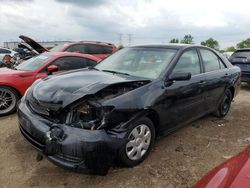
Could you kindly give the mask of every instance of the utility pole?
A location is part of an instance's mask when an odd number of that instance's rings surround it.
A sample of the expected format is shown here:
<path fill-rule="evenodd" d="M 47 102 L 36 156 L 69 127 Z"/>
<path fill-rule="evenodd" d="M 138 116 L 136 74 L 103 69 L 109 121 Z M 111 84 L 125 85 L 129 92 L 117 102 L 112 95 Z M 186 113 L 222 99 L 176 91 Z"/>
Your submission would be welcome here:
<path fill-rule="evenodd" d="M 118 33 L 119 46 L 120 45 L 122 45 L 122 41 L 123 35 L 122 33 Z"/>
<path fill-rule="evenodd" d="M 134 35 L 130 34 L 127 34 L 128 38 L 128 46 L 130 46 L 132 41 L 132 36 Z"/>

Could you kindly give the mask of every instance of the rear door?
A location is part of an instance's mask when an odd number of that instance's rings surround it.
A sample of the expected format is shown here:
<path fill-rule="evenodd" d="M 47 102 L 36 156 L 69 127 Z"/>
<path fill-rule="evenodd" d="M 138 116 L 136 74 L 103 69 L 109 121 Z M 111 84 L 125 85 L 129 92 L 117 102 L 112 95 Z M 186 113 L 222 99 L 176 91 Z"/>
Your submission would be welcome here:
<path fill-rule="evenodd" d="M 200 48 L 200 53 L 204 67 L 206 78 L 206 82 L 204 86 L 204 88 L 206 92 L 206 104 L 207 108 L 210 112 L 214 111 L 217 107 L 220 101 L 220 100 L 224 94 L 226 88 L 228 84 L 230 79 L 229 76 L 229 70 L 217 54 L 210 50 L 205 48 Z"/>

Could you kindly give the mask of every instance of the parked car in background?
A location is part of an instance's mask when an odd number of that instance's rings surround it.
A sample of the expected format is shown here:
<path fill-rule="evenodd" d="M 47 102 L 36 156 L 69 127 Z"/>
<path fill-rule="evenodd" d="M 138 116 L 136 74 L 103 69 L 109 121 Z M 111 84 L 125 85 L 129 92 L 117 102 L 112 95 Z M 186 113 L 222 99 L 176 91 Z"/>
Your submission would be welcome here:
<path fill-rule="evenodd" d="M 19 59 L 26 60 L 31 58 L 37 55 L 38 55 L 35 51 L 29 48 L 25 45 L 23 44 L 19 44 L 18 47 L 13 49 L 13 51 L 15 51 L 19 53 L 13 57 L 18 57 Z"/>
<path fill-rule="evenodd" d="M 39 53 L 42 53 L 47 51 L 58 52 L 76 52 L 84 54 L 89 54 L 97 57 L 103 59 L 105 58 L 116 51 L 117 49 L 115 45 L 110 43 L 102 42 L 85 41 L 77 42 L 72 42 L 59 45 L 49 50 L 38 43 L 32 39 L 26 36 L 22 35 L 18 37 L 20 38 L 28 44 Z"/>
<path fill-rule="evenodd" d="M 62 51 L 73 52 L 77 52 L 85 54 L 90 54 L 98 57 L 102 59 L 106 58 L 107 57 L 111 54 L 115 52 L 117 50 L 116 46 L 110 43 L 100 42 L 82 41 L 81 42 L 77 42 L 67 43 L 60 45 L 57 46 L 51 49 L 51 51 Z"/>
<path fill-rule="evenodd" d="M 3 61 L 4 57 L 7 55 L 11 57 L 12 57 L 16 54 L 18 53 L 14 51 L 9 49 L 0 47 L 0 62 Z"/>
<path fill-rule="evenodd" d="M 222 53 L 227 59 L 231 58 L 229 57 L 234 53 L 232 52 L 224 52 Z"/>
<path fill-rule="evenodd" d="M 249 145 L 246 149 L 237 155 L 226 161 L 222 164 L 217 167 L 207 174 L 200 180 L 198 182 L 194 187 L 197 188 L 249 188 L 250 184 L 250 176 L 249 178 L 250 170 L 250 147 Z"/>
<path fill-rule="evenodd" d="M 240 84 L 240 69 L 228 62 L 226 58 L 209 48 L 200 46 L 184 45 L 146 45 L 126 48 L 120 50 L 102 61 L 92 69 L 80 70 L 53 76 L 38 81 L 33 84 L 22 99 L 18 106 L 18 112 L 20 131 L 27 140 L 54 163 L 63 167 L 79 171 L 86 170 L 91 173 L 106 174 L 110 166 L 116 161 L 120 164 L 129 167 L 137 165 L 145 159 L 149 153 L 156 137 L 164 132 L 171 132 L 207 114 L 213 113 L 218 117 L 223 117 L 228 113 L 232 100 L 238 92 Z"/>
<path fill-rule="evenodd" d="M 4 115 L 9 114 L 15 111 L 17 102 L 24 94 L 27 89 L 35 80 L 46 77 L 48 73 L 49 74 L 56 71 L 60 72 L 65 71 L 69 71 L 69 70 L 85 68 L 89 66 L 95 66 L 100 59 L 94 56 L 89 55 L 85 54 L 74 53 L 60 52 L 47 52 L 43 53 L 24 62 L 13 69 L 5 68 L 0 68 L 0 116 Z"/>
<path fill-rule="evenodd" d="M 229 59 L 229 60 L 232 64 L 237 66 L 240 67 L 241 71 L 241 81 L 244 82 L 250 83 L 250 49 L 239 49 L 234 52 Z"/>

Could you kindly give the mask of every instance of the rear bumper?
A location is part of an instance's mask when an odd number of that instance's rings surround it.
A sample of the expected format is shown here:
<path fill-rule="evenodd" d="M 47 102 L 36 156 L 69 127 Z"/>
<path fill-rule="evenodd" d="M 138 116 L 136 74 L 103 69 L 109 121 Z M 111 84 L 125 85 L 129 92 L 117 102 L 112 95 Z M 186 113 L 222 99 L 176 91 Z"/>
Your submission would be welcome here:
<path fill-rule="evenodd" d="M 61 124 L 56 124 L 32 112 L 23 99 L 18 106 L 18 111 L 19 125 L 20 131 L 26 140 L 30 143 L 40 152 L 47 156 L 49 160 L 55 164 L 64 168 L 80 172 L 84 172 L 103 175 L 107 173 L 109 168 L 113 163 L 118 151 L 127 141 L 124 139 L 113 137 L 107 134 L 105 130 L 88 130 L 71 127 L 67 125 Z M 55 127 L 63 131 L 63 136 L 57 140 L 50 140 L 48 136 L 48 132 L 55 128 Z"/>
<path fill-rule="evenodd" d="M 250 83 L 250 72 L 242 72 L 241 76 L 241 80 L 242 82 L 246 82 Z"/>

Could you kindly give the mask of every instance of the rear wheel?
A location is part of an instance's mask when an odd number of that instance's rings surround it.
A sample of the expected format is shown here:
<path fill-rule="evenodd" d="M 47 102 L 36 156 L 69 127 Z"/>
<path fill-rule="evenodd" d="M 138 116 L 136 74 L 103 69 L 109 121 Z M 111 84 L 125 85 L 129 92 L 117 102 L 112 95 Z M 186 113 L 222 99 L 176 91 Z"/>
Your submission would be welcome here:
<path fill-rule="evenodd" d="M 145 117 L 142 118 L 138 120 L 130 126 L 128 131 L 126 135 L 126 137 L 128 140 L 127 144 L 122 148 L 119 156 L 119 160 L 120 164 L 124 166 L 131 167 L 136 165 L 143 161 L 148 155 L 151 149 L 155 139 L 155 130 L 154 126 L 152 122 L 149 118 Z"/>
<path fill-rule="evenodd" d="M 217 111 L 215 112 L 215 116 L 219 117 L 221 118 L 226 116 L 230 108 L 232 99 L 232 94 L 230 90 L 228 89 L 227 89 L 224 94 L 223 98 L 219 106 L 218 107 Z"/>
<path fill-rule="evenodd" d="M 19 97 L 18 93 L 13 89 L 9 87 L 5 86 L 0 86 L 0 116 L 6 115 L 12 113 L 16 110 L 17 100 L 18 102 Z"/>

